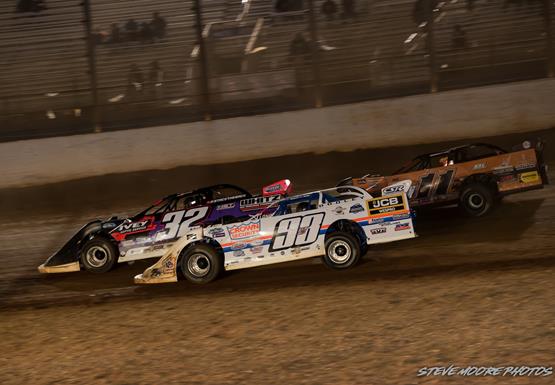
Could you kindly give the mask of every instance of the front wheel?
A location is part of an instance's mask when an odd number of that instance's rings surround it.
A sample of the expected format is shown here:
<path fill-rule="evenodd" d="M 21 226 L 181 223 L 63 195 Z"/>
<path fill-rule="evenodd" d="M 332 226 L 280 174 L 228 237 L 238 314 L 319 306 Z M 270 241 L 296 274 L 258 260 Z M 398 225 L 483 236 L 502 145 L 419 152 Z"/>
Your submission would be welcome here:
<path fill-rule="evenodd" d="M 359 261 L 361 254 L 361 247 L 356 237 L 348 233 L 342 232 L 337 232 L 330 235 L 330 236 L 325 243 L 325 254 L 323 258 L 325 264 L 329 267 L 335 269 L 345 269 L 354 266 Z"/>
<path fill-rule="evenodd" d="M 93 238 L 85 243 L 82 249 L 81 256 L 81 262 L 86 271 L 94 273 L 105 273 L 112 269 L 117 262 L 118 256 L 118 251 L 115 245 L 107 239 L 101 238 Z"/>
<path fill-rule="evenodd" d="M 213 247 L 206 245 L 196 245 L 185 252 L 180 259 L 180 267 L 183 274 L 188 281 L 197 284 L 206 284 L 216 279 L 221 273 L 223 268 L 223 264 L 221 256 Z"/>
<path fill-rule="evenodd" d="M 466 214 L 473 217 L 478 217 L 486 215 L 492 210 L 495 205 L 496 201 L 495 193 L 492 188 L 480 183 L 473 183 L 464 187 L 461 192 L 459 205 L 464 212 Z"/>

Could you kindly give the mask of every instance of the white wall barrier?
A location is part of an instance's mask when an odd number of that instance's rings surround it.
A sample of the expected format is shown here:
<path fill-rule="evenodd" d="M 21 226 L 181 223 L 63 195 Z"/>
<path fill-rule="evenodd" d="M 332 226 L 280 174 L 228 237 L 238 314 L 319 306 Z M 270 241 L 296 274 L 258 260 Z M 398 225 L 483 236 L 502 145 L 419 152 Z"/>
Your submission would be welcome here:
<path fill-rule="evenodd" d="M 555 126 L 555 79 L 539 80 L 375 101 L 323 108 L 273 114 L 103 133 L 0 143 L 0 161 L 1 169 L 0 188 L 30 186 L 98 175 L 154 169 L 170 169 L 178 166 L 214 164 L 310 152 L 318 153 L 442 141 L 538 130 Z"/>

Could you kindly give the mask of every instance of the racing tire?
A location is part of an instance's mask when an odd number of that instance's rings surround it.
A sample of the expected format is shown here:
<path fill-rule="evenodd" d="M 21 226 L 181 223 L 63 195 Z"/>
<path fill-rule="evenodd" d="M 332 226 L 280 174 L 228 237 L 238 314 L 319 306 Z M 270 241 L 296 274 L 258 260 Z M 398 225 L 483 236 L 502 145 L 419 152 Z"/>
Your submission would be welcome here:
<path fill-rule="evenodd" d="M 473 217 L 481 217 L 491 212 L 497 202 L 496 195 L 493 189 L 481 183 L 472 183 L 463 187 L 460 197 L 459 206 L 466 215 Z"/>
<path fill-rule="evenodd" d="M 343 232 L 336 232 L 331 234 L 325 242 L 325 254 L 323 258 L 324 263 L 330 268 L 338 270 L 349 268 L 357 264 L 361 256 L 361 247 L 357 238 L 349 233 Z"/>
<path fill-rule="evenodd" d="M 105 273 L 111 270 L 116 265 L 119 254 L 116 246 L 110 241 L 104 238 L 93 238 L 85 243 L 81 252 L 81 262 L 85 270 L 92 273 Z"/>
<path fill-rule="evenodd" d="M 217 252 L 214 248 L 208 245 L 201 244 L 194 246 L 185 252 L 179 260 L 181 272 L 189 282 L 196 284 L 205 284 L 213 281 L 221 275 L 223 268 L 223 263 L 221 254 Z"/>

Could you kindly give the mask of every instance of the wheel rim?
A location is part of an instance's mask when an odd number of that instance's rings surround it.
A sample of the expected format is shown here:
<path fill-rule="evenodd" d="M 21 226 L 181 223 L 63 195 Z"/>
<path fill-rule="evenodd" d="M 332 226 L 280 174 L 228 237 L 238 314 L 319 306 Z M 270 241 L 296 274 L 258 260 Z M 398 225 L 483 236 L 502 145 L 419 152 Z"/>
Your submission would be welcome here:
<path fill-rule="evenodd" d="M 346 241 L 340 240 L 335 240 L 329 245 L 328 250 L 328 256 L 334 263 L 338 264 L 342 264 L 347 262 L 350 258 L 352 253 L 351 246 Z"/>
<path fill-rule="evenodd" d="M 89 248 L 86 254 L 86 260 L 89 265 L 95 268 L 99 268 L 104 266 L 108 262 L 109 256 L 109 251 L 105 247 L 99 246 L 94 246 Z"/>
<path fill-rule="evenodd" d="M 480 194 L 476 193 L 471 193 L 473 194 L 470 194 L 467 201 L 470 208 L 477 210 L 481 209 L 484 206 L 485 202 L 484 198 Z"/>
<path fill-rule="evenodd" d="M 189 272 L 194 276 L 198 278 L 201 278 L 207 275 L 210 271 L 211 267 L 211 263 L 209 258 L 203 254 L 194 254 L 187 260 L 187 267 Z"/>

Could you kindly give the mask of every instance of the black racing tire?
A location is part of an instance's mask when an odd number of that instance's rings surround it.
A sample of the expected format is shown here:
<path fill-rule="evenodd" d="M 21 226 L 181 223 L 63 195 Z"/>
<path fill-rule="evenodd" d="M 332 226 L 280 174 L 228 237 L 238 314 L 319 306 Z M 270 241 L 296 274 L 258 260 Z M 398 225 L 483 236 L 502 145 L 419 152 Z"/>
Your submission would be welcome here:
<path fill-rule="evenodd" d="M 325 242 L 325 254 L 323 258 L 324 263 L 329 267 L 333 269 L 340 270 L 349 268 L 357 264 L 361 256 L 361 247 L 359 242 L 356 237 L 349 233 L 337 231 L 339 232 L 332 233 Z"/>
<path fill-rule="evenodd" d="M 92 273 L 105 273 L 111 270 L 117 263 L 119 253 L 116 246 L 109 240 L 105 238 L 97 237 L 86 242 L 81 250 L 81 255 L 80 259 L 84 269 Z"/>
<path fill-rule="evenodd" d="M 462 188 L 459 201 L 459 206 L 467 216 L 476 217 L 481 217 L 491 212 L 497 202 L 496 195 L 494 189 L 483 183 L 470 183 Z"/>
<path fill-rule="evenodd" d="M 223 260 L 221 254 L 211 246 L 203 244 L 193 246 L 184 252 L 179 261 L 181 272 L 189 282 L 196 284 L 205 284 L 213 281 L 219 277 L 223 270 Z"/>

